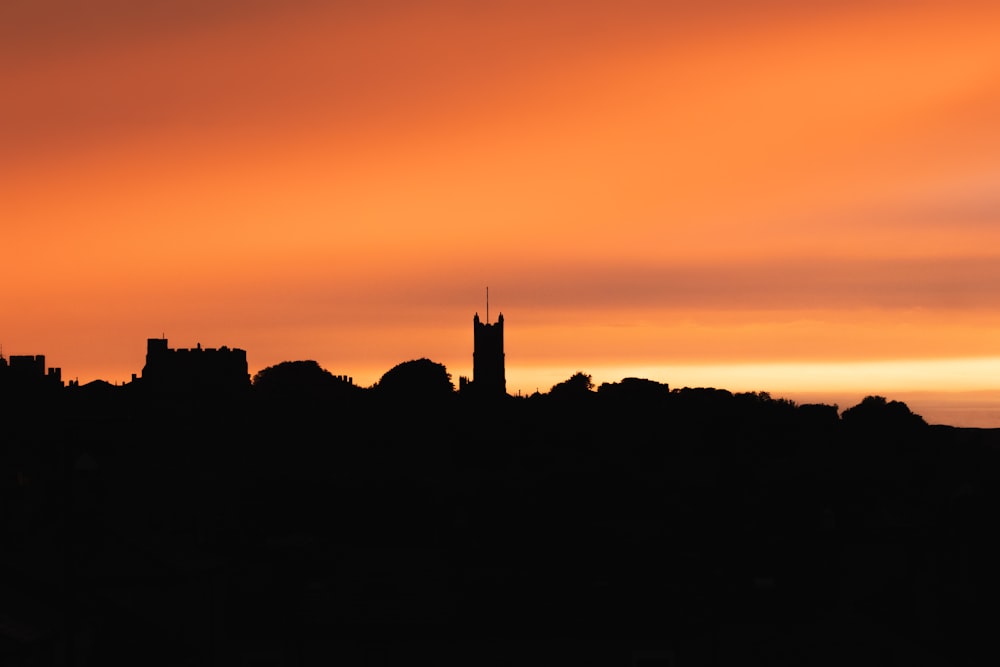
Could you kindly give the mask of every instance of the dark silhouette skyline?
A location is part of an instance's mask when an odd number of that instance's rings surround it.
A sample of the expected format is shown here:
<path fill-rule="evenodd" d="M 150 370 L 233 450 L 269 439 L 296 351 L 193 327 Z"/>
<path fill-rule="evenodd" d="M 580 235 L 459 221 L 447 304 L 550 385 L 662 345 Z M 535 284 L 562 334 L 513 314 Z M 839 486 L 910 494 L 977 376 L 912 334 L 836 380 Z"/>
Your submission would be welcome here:
<path fill-rule="evenodd" d="M 147 354 L 140 374 L 133 373 L 130 381 L 121 386 L 142 391 L 180 395 L 189 394 L 196 395 L 216 393 L 238 394 L 253 386 L 262 374 L 266 376 L 275 366 L 264 368 L 251 378 L 245 350 L 224 345 L 217 348 L 203 348 L 199 342 L 192 348 L 170 348 L 167 337 L 147 339 Z M 495 324 L 481 320 L 477 311 L 473 319 L 473 378 L 458 377 L 457 392 L 481 396 L 500 397 L 507 395 L 504 344 L 504 318 L 501 312 Z M 61 368 L 45 368 L 45 355 L 13 355 L 8 358 L 0 354 L 0 387 L 16 392 L 22 387 L 33 393 L 40 388 L 52 389 L 65 386 Z M 561 395 L 585 374 L 578 372 L 567 380 L 554 384 L 549 390 Z M 621 378 L 620 383 L 635 382 L 660 385 L 658 381 L 642 378 Z M 294 364 L 312 364 L 318 366 L 317 361 L 283 361 L 276 366 Z M 107 381 L 99 379 L 88 384 L 94 387 L 111 387 Z M 353 377 L 344 374 L 333 377 L 353 385 Z M 71 380 L 67 386 L 78 389 L 79 382 Z M 451 374 L 442 366 L 443 370 L 451 382 Z M 323 374 L 333 375 L 325 369 L 320 369 Z M 380 382 L 376 381 L 370 388 L 374 389 Z"/>
<path fill-rule="evenodd" d="M 981 654 L 996 655 L 991 629 L 998 618 L 1000 546 L 991 529 L 1000 515 L 1000 433 L 929 425 L 901 402 L 873 395 L 854 406 L 800 404 L 765 393 L 681 387 L 636 377 L 598 385 L 582 370 L 544 392 L 522 397 L 468 389 L 502 379 L 502 335 L 474 351 L 495 364 L 458 390 L 444 365 L 425 358 L 400 362 L 367 389 L 308 360 L 282 362 L 248 377 L 243 349 L 172 349 L 165 338 L 150 339 L 143 374 L 122 387 L 100 382 L 62 388 L 38 356 L 5 367 L 0 420 L 0 664 L 302 665 L 347 664 L 513 665 L 970 664 Z M 26 370 L 36 388 L 26 392 L 9 374 L 12 365 Z"/>
<path fill-rule="evenodd" d="M 201 342 L 190 348 L 170 348 L 166 337 L 147 339 L 147 354 L 141 373 L 132 373 L 131 380 L 120 384 L 132 391 L 147 391 L 176 394 L 221 392 L 239 394 L 253 384 L 245 350 L 225 345 L 215 348 L 202 348 Z M 461 392 L 497 398 L 507 395 L 506 382 L 506 356 L 504 350 L 504 315 L 500 313 L 496 322 L 483 321 L 477 311 L 473 318 L 472 378 L 459 376 L 456 389 Z M 45 368 L 45 355 L 14 355 L 7 359 L 0 348 L 0 387 L 6 384 L 15 392 L 18 385 L 25 385 L 30 393 L 37 392 L 38 388 L 63 386 L 62 368 Z M 962 418 L 961 404 L 935 404 L 911 390 L 904 393 L 932 415 L 934 423 L 977 427 L 990 425 L 979 418 Z M 864 391 L 850 392 L 832 390 L 828 391 L 788 392 L 803 402 L 835 402 L 853 401 L 870 394 Z M 119 386 L 119 382 L 109 383 L 101 378 L 88 383 L 100 391 L 113 391 L 110 386 Z M 547 391 L 563 392 L 565 381 L 554 383 Z M 984 409 L 986 399 L 979 397 L 976 404 L 976 414 Z M 336 377 L 354 382 L 352 374 L 340 373 Z M 78 388 L 79 380 L 69 380 L 68 387 Z M 616 382 L 638 378 L 623 377 L 611 381 Z M 378 379 L 369 386 L 361 388 L 369 389 L 378 384 Z M 651 383 L 660 381 L 640 378 Z"/>

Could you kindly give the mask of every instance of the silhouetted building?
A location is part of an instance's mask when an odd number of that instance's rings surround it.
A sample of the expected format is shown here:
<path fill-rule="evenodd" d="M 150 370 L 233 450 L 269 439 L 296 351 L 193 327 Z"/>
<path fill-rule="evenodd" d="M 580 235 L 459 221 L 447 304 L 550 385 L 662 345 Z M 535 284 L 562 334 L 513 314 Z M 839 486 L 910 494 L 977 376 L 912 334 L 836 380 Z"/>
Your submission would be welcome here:
<path fill-rule="evenodd" d="M 474 318 L 473 378 L 471 384 L 461 378 L 459 388 L 464 390 L 471 389 L 480 396 L 506 395 L 505 364 L 505 357 L 503 349 L 503 331 L 504 319 L 501 312 L 495 325 L 481 321 L 477 312 Z"/>
<path fill-rule="evenodd" d="M 144 389 L 159 392 L 178 393 L 234 393 L 250 388 L 250 378 L 245 350 L 225 347 L 217 348 L 202 348 L 200 344 L 195 348 L 185 349 L 169 349 L 167 338 L 147 340 L 146 363 L 142 370 L 141 383 Z"/>
<path fill-rule="evenodd" d="M 9 360 L 0 355 L 0 383 L 12 389 L 49 389 L 62 387 L 61 368 L 45 368 L 45 355 L 11 355 Z"/>

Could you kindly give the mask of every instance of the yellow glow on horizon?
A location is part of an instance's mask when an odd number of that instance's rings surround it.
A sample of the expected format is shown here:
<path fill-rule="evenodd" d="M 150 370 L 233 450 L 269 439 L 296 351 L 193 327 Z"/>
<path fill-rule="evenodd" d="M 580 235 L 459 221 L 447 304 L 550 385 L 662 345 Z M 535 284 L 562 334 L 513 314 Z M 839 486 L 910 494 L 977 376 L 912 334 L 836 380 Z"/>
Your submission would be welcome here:
<path fill-rule="evenodd" d="M 985 358 L 885 360 L 875 361 L 732 364 L 622 365 L 585 368 L 567 365 L 538 368 L 507 368 L 509 394 L 529 396 L 537 390 L 545 394 L 552 385 L 565 380 L 578 371 L 590 374 L 596 387 L 605 382 L 618 382 L 627 377 L 645 378 L 668 384 L 671 389 L 709 387 L 736 392 L 767 392 L 774 398 L 784 398 L 800 403 L 820 403 L 839 406 L 840 411 L 857 404 L 867 395 L 882 395 L 891 400 L 901 400 L 930 423 L 983 428 L 1000 428 L 1000 363 L 1000 357 Z"/>
<path fill-rule="evenodd" d="M 712 387 L 736 392 L 766 391 L 777 397 L 789 392 L 819 392 L 842 393 L 859 389 L 872 393 L 927 391 L 958 392 L 993 390 L 1000 388 L 1000 357 L 982 358 L 885 360 L 833 362 L 798 362 L 710 364 L 630 365 L 596 365 L 589 368 L 562 366 L 508 369 L 508 384 L 524 391 L 539 384 L 542 392 L 580 370 L 593 376 L 595 386 L 605 382 L 617 382 L 626 377 L 645 378 L 669 384 L 671 388 L 692 387 Z"/>

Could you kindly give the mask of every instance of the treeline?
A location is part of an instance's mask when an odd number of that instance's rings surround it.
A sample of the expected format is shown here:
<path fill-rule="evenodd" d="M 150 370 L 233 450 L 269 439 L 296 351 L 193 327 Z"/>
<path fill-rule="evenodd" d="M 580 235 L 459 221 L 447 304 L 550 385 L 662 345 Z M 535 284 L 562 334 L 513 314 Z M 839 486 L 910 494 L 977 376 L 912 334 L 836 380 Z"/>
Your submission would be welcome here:
<path fill-rule="evenodd" d="M 855 431 L 910 431 L 927 425 L 920 416 L 913 414 L 905 404 L 874 395 L 840 413 L 837 405 L 798 405 L 786 399 L 772 397 L 766 392 L 735 393 L 716 388 L 692 388 L 672 389 L 666 384 L 647 379 L 629 378 L 595 387 L 590 376 L 580 371 L 545 392 L 523 397 L 481 395 L 472 383 L 469 391 L 458 392 L 445 366 L 427 359 L 417 359 L 398 364 L 384 374 L 372 387 L 362 388 L 345 376 L 335 376 L 312 360 L 283 362 L 259 371 L 242 390 L 218 391 L 219 383 L 157 384 L 141 378 L 120 386 L 101 381 L 61 388 L 50 383 L 2 383 L 0 393 L 8 413 L 59 414 L 66 412 L 84 415 L 89 411 L 122 414 L 133 408 L 141 411 L 151 405 L 198 412 L 225 404 L 230 411 L 249 406 L 251 413 L 262 405 L 268 410 L 294 409 L 300 412 L 345 410 L 389 408 L 393 409 L 468 410 L 487 408 L 500 415 L 519 410 L 533 415 L 543 410 L 591 409 L 606 413 L 620 411 L 630 427 L 645 425 L 646 418 L 669 419 L 675 426 L 688 421 L 693 428 L 699 420 L 712 429 L 732 427 L 736 422 L 786 422 L 785 426 L 832 428 L 839 423 Z"/>

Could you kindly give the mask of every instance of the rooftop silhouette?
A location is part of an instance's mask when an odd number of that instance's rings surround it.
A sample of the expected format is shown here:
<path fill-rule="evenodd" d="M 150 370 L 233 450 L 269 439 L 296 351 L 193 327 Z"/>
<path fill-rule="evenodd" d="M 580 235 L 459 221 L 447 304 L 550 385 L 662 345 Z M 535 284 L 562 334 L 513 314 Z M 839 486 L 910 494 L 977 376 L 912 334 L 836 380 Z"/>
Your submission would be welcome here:
<path fill-rule="evenodd" d="M 142 370 L 141 381 L 144 390 L 159 393 L 220 393 L 229 394 L 247 390 L 250 385 L 246 352 L 241 349 L 231 349 L 225 346 L 218 348 L 202 348 L 200 342 L 194 349 L 169 349 L 167 338 L 152 338 L 147 341 L 146 361 Z"/>

